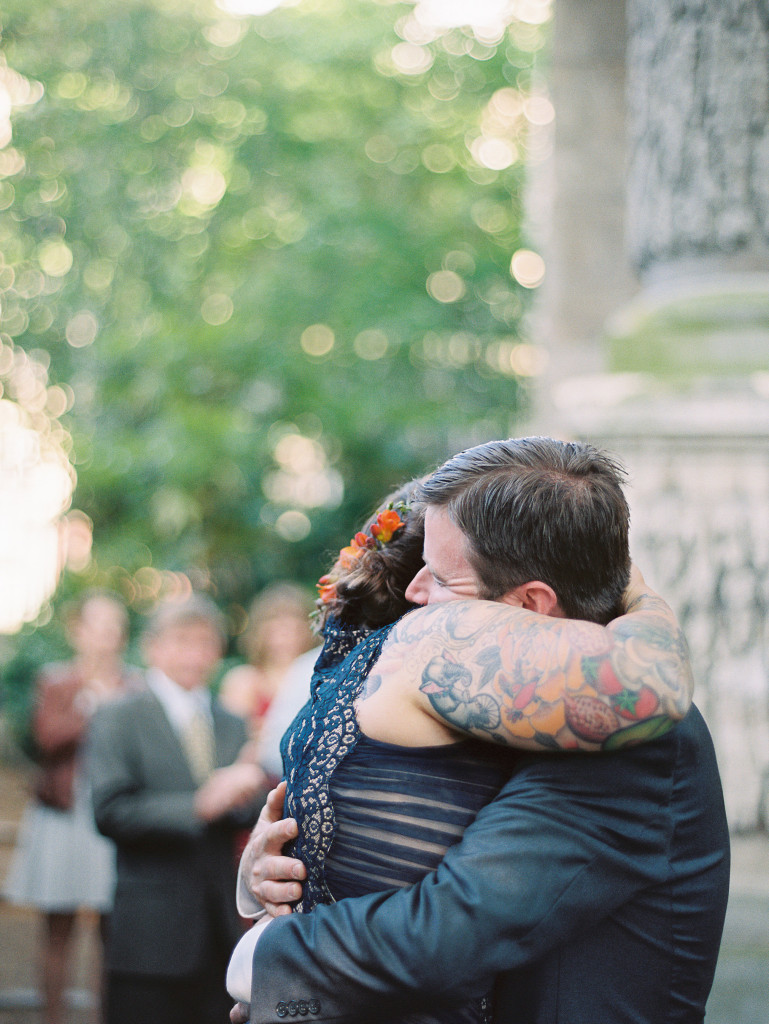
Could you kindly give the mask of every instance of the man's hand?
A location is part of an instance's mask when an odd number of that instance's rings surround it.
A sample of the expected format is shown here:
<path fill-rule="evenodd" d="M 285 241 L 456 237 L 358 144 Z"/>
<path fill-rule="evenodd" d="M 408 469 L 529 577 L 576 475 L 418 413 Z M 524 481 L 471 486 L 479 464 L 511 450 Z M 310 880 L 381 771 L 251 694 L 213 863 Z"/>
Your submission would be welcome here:
<path fill-rule="evenodd" d="M 266 788 L 266 776 L 260 767 L 254 763 L 238 762 L 215 770 L 195 793 L 195 810 L 197 817 L 206 822 L 211 822 L 233 810 L 246 806 L 256 798 L 259 792 Z"/>
<path fill-rule="evenodd" d="M 283 781 L 278 787 L 270 792 L 241 859 L 241 876 L 250 892 L 273 917 L 292 913 L 289 904 L 300 898 L 302 889 L 299 882 L 306 877 L 306 870 L 301 861 L 283 856 L 281 852 L 284 844 L 296 837 L 298 830 L 295 820 L 282 818 L 286 785 Z"/>
<path fill-rule="evenodd" d="M 634 610 L 634 606 L 643 596 L 648 594 L 649 589 L 638 567 L 635 563 L 631 563 L 630 578 L 626 589 L 623 596 L 623 602 L 626 615 Z"/>
<path fill-rule="evenodd" d="M 248 1005 L 240 1002 L 234 1005 L 229 1014 L 230 1018 L 231 1024 L 248 1024 L 250 1017 L 250 1009 Z"/>

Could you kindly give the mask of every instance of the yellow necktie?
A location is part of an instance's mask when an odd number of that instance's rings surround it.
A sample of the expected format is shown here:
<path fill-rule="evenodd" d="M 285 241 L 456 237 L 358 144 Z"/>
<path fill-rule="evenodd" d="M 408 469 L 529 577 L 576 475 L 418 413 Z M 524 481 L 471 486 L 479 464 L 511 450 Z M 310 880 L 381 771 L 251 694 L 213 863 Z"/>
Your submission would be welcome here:
<path fill-rule="evenodd" d="M 214 769 L 214 740 L 212 730 L 208 718 L 202 710 L 197 710 L 186 727 L 182 739 L 193 776 L 199 784 L 205 781 Z"/>

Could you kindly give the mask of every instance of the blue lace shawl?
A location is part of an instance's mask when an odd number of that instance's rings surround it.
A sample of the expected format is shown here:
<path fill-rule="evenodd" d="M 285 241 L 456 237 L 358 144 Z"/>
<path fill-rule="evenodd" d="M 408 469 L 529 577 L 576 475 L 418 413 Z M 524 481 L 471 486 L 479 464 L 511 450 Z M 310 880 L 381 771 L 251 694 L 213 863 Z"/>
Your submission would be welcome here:
<path fill-rule="evenodd" d="M 373 632 L 345 627 L 331 618 L 324 629 L 325 644 L 314 669 L 310 699 L 294 720 L 281 744 L 285 776 L 287 780 L 286 813 L 298 822 L 299 837 L 286 848 L 286 854 L 303 861 L 308 870 L 302 898 L 295 910 L 309 913 L 317 904 L 335 902 L 325 880 L 325 858 L 335 830 L 334 810 L 329 791 L 329 783 L 335 767 L 354 747 L 361 735 L 353 705 L 361 692 L 370 667 L 377 659 L 394 623 Z"/>

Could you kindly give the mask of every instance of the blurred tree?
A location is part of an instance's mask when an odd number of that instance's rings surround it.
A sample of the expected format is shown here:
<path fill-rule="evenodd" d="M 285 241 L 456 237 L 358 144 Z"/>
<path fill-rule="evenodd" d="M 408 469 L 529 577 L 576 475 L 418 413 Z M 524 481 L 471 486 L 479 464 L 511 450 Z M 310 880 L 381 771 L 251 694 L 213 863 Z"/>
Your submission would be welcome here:
<path fill-rule="evenodd" d="M 482 40 L 469 29 L 429 30 L 415 22 L 413 4 L 352 0 L 309 1 L 257 18 L 231 15 L 207 0 L 5 0 L 2 29 L 6 79 L 14 106 L 13 140 L 0 154 L 2 332 L 18 346 L 43 355 L 51 377 L 68 395 L 67 428 L 72 432 L 78 484 L 74 502 L 94 523 L 93 559 L 75 582 L 111 584 L 140 608 L 176 570 L 211 588 L 223 604 L 240 604 L 272 577 L 312 581 L 380 494 L 464 445 L 513 431 L 521 400 L 521 379 L 537 368 L 521 332 L 527 290 L 510 276 L 510 256 L 522 246 L 520 190 L 534 58 L 544 39 L 544 25 L 515 23 Z"/>

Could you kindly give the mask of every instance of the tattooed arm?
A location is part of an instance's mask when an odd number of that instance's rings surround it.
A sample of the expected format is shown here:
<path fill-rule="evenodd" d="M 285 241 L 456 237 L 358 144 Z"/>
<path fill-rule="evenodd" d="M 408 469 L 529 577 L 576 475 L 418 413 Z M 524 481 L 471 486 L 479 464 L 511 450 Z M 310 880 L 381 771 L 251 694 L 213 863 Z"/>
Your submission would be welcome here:
<path fill-rule="evenodd" d="M 386 699 L 393 690 L 408 691 L 420 710 L 449 729 L 494 742 L 526 749 L 609 749 L 654 738 L 684 716 L 690 707 L 693 683 L 686 640 L 669 606 L 638 577 L 628 601 L 628 612 L 605 627 L 585 621 L 549 617 L 503 604 L 480 601 L 454 601 L 425 608 L 406 616 L 394 630 L 369 681 L 364 701 Z"/>

